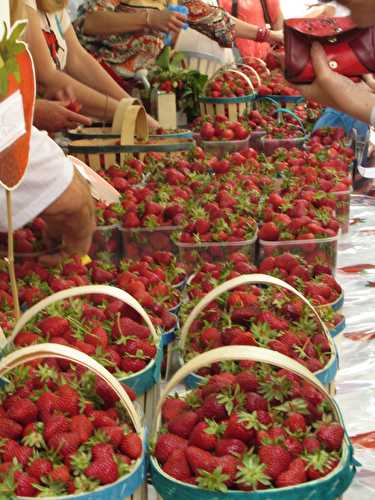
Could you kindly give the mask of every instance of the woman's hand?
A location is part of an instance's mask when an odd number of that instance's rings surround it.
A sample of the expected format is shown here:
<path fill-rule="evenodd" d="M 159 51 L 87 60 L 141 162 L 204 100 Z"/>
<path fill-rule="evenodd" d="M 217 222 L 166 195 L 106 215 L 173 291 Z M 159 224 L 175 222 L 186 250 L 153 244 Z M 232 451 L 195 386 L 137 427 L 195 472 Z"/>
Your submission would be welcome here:
<path fill-rule="evenodd" d="M 183 26 L 186 21 L 186 16 L 179 13 L 171 12 L 166 9 L 162 11 L 151 10 L 149 16 L 149 24 L 152 29 L 162 31 L 168 33 L 172 32 L 179 33 Z"/>
<path fill-rule="evenodd" d="M 42 99 L 38 99 L 35 106 L 34 123 L 37 128 L 53 133 L 56 132 L 75 128 L 80 125 L 91 126 L 91 119 L 80 114 L 67 109 L 71 101 L 50 101 Z"/>
<path fill-rule="evenodd" d="M 272 30 L 270 33 L 270 41 L 275 43 L 279 43 L 283 44 L 284 42 L 284 34 L 283 30 L 280 30 L 276 31 Z"/>

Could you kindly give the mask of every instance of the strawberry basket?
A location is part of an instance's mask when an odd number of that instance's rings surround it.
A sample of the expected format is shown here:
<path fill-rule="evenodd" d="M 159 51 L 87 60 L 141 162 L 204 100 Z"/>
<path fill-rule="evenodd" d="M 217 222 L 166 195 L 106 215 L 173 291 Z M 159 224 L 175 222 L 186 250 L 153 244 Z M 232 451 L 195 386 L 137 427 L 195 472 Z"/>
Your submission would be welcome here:
<path fill-rule="evenodd" d="M 113 224 L 106 226 L 97 226 L 93 235 L 92 244 L 91 248 L 89 253 L 91 258 L 96 258 L 103 252 L 109 252 L 114 256 L 115 260 L 121 257 L 122 250 L 121 243 L 120 232 L 117 224 Z"/>
<path fill-rule="evenodd" d="M 154 228 L 143 227 L 137 228 L 125 228 L 120 226 L 119 231 L 121 236 L 123 252 L 123 256 L 126 258 L 135 259 L 150 255 L 156 251 L 164 251 L 176 253 L 177 251 L 176 246 L 171 237 L 174 232 L 179 229 L 178 226 L 158 226 Z"/>
<path fill-rule="evenodd" d="M 182 326 L 179 343 L 180 359 L 180 366 L 183 366 L 187 361 L 186 356 L 189 338 L 191 335 L 191 330 L 200 318 L 200 314 L 205 311 L 208 306 L 220 300 L 220 298 L 225 297 L 228 292 L 251 286 L 262 287 L 271 286 L 281 290 L 289 292 L 293 298 L 299 299 L 307 309 L 319 328 L 319 333 L 323 335 L 328 349 L 323 368 L 316 369 L 314 374 L 321 383 L 334 391 L 333 383 L 338 369 L 338 356 L 335 344 L 326 326 L 316 308 L 299 292 L 289 284 L 279 279 L 267 275 L 259 274 L 248 275 L 243 275 L 225 282 L 209 292 L 194 308 Z M 202 376 L 198 374 L 189 374 L 186 380 L 187 387 L 194 387 L 202 381 Z M 248 327 L 251 331 L 258 322 L 253 323 L 247 319 L 249 325 Z M 256 313 L 255 308 L 260 306 L 255 306 L 250 316 L 256 319 Z M 230 325 L 235 326 L 235 322 L 231 319 Z M 283 325 L 281 329 L 290 329 Z M 259 335 L 265 335 L 262 329 Z M 195 354 L 192 352 L 189 355 L 190 357 Z M 259 343 L 260 338 L 256 343 Z"/>
<path fill-rule="evenodd" d="M 344 429 L 344 424 L 339 408 L 318 380 L 302 365 L 279 353 L 256 347 L 232 346 L 211 350 L 191 360 L 174 375 L 164 390 L 156 412 L 152 434 L 153 454 L 150 461 L 152 482 L 160 497 L 166 500 L 174 498 L 209 500 L 239 499 L 268 500 L 272 499 L 299 500 L 309 498 L 331 500 L 339 499 L 350 486 L 356 471 L 352 445 Z M 264 372 L 268 374 L 265 379 L 276 384 L 282 379 L 288 386 L 291 381 L 324 403 L 326 415 L 330 415 L 331 429 L 336 428 L 338 439 L 336 443 L 331 443 L 337 451 L 335 463 L 319 476 L 313 473 L 314 466 L 307 454 L 306 461 L 302 459 L 305 443 L 303 430 L 297 440 L 301 438 L 300 455 L 295 448 L 294 460 L 289 454 L 285 429 L 292 423 L 293 405 L 287 390 L 281 398 L 283 406 L 277 406 L 270 402 L 267 408 L 274 419 L 280 408 L 287 413 L 281 417 L 277 435 L 285 435 L 285 439 L 268 438 L 275 424 L 273 419 L 269 429 L 249 426 L 251 420 L 260 418 L 259 410 L 252 413 L 248 409 L 249 399 L 243 376 L 246 372 L 253 381 L 261 380 Z M 234 360 L 243 366 L 236 372 L 228 373 L 228 380 L 220 388 L 218 379 L 208 379 L 198 389 L 172 396 L 180 384 L 189 374 L 217 363 L 227 363 L 233 365 Z M 327 444 L 324 440 L 324 414 L 313 416 L 309 413 L 316 426 L 316 436 L 323 441 L 318 444 L 325 448 Z M 201 420 L 202 416 L 219 412 L 219 406 L 223 413 L 211 419 Z M 191 420 L 195 414 L 195 423 L 180 429 L 181 422 Z M 173 454 L 165 456 L 165 450 L 175 441 Z M 322 457 L 331 452 L 320 449 L 315 455 Z M 210 430 L 202 440 L 200 432 L 201 428 Z M 237 450 L 226 448 L 228 439 Z M 167 427 L 167 434 L 160 434 L 161 426 Z M 237 439 L 229 439 L 224 436 L 238 435 Z M 180 435 L 180 431 L 188 436 L 186 441 Z M 215 399 L 215 409 L 209 405 Z M 251 392 L 251 401 L 256 393 Z"/>
<path fill-rule="evenodd" d="M 146 358 L 140 367 L 133 368 L 124 375 L 118 377 L 120 383 L 126 384 L 138 395 L 138 401 L 145 411 L 146 419 L 151 416 L 158 397 L 161 362 L 163 354 L 163 349 L 161 337 L 153 325 L 149 316 L 140 304 L 128 293 L 116 287 L 103 285 L 90 285 L 72 288 L 58 292 L 44 299 L 26 311 L 20 318 L 7 342 L 6 348 L 10 349 L 14 346 L 20 347 L 19 337 L 25 330 L 30 322 L 34 322 L 43 313 L 48 312 L 48 308 L 53 308 L 64 301 L 80 298 L 90 298 L 101 303 L 107 300 L 114 300 L 119 301 L 121 305 L 118 313 L 116 313 L 112 328 L 118 328 L 121 333 L 122 318 L 134 315 L 142 320 L 149 332 L 149 336 L 155 347 L 155 357 Z M 98 355 L 98 359 L 106 359 L 104 347 L 96 346 L 91 355 L 94 356 Z M 82 329 L 82 325 L 77 325 L 76 319 L 68 319 L 74 329 Z M 74 343 L 78 348 L 87 349 L 79 343 Z M 69 342 L 65 339 L 65 344 L 74 341 L 69 337 Z M 62 310 L 57 310 L 58 314 L 63 314 Z M 124 352 L 120 357 L 128 357 Z M 114 363 L 107 365 L 112 367 Z M 130 333 L 126 330 L 125 335 Z M 136 327 L 132 322 L 131 326 Z M 122 367 L 122 372 L 126 369 Z"/>
<path fill-rule="evenodd" d="M 339 222 L 341 230 L 341 234 L 346 234 L 349 232 L 350 222 L 350 203 L 351 195 L 353 191 L 351 188 L 346 191 L 337 192 L 331 193 L 336 203 L 336 209 L 335 207 L 336 217 Z"/>
<path fill-rule="evenodd" d="M 146 462 L 145 442 L 146 434 L 138 414 L 122 384 L 102 366 L 87 355 L 75 349 L 57 344 L 47 343 L 22 348 L 2 358 L 0 362 L 1 391 L 7 399 L 9 421 L 7 427 L 3 427 L 2 434 L 6 434 L 6 430 L 32 426 L 35 438 L 29 440 L 26 446 L 18 431 L 8 442 L 8 447 L 13 446 L 16 454 L 7 471 L 3 461 L 1 474 L 3 491 L 10 487 L 11 493 L 1 496 L 5 498 L 29 499 L 39 494 L 48 499 L 113 500 L 123 498 L 134 500 L 141 500 L 145 494 Z M 91 454 L 87 452 L 97 423 L 98 413 L 102 414 L 106 412 L 93 410 L 102 403 L 92 401 L 87 391 L 86 405 L 90 400 L 92 424 L 86 412 L 89 407 L 78 404 L 78 399 L 83 397 L 80 391 L 84 379 L 110 392 L 113 404 L 117 404 L 117 423 L 124 422 L 119 429 L 137 440 L 137 450 L 133 448 L 134 455 L 127 468 L 121 469 L 117 462 L 117 445 L 111 444 L 112 453 L 107 466 L 114 466 L 118 472 L 111 477 L 105 478 L 103 470 L 106 466 L 100 457 L 99 448 Z M 58 469 L 64 469 L 64 475 L 78 468 L 75 453 L 80 454 L 85 463 L 82 467 L 87 478 L 95 473 L 94 468 L 102 471 L 101 480 L 90 485 L 86 490 L 73 481 L 75 492 L 69 494 L 68 479 L 65 484 L 62 479 L 57 480 Z M 41 400 L 46 400 L 46 395 L 57 404 L 63 404 L 67 412 L 58 416 L 52 406 L 43 406 Z M 44 370 L 46 384 L 44 393 L 37 392 L 40 385 L 39 375 Z M 47 445 L 54 454 L 54 464 L 46 454 L 45 459 L 39 458 Z M 39 432 L 45 440 L 42 449 L 37 443 L 36 437 Z M 83 420 L 88 424 L 84 433 L 82 426 L 78 432 L 78 422 Z M 35 465 L 38 460 L 48 464 L 47 469 L 38 469 L 41 465 Z M 55 419 L 57 423 L 55 431 L 50 430 L 51 422 Z M 69 467 L 64 464 L 64 456 L 71 456 L 71 462 L 65 460 Z M 10 449 L 4 448 L 4 454 L 11 453 Z M 34 398 L 27 398 L 35 392 Z M 24 436 L 32 436 L 27 431 Z M 48 369 L 51 377 L 47 376 Z M 68 434 L 70 441 L 68 446 Z"/>
<path fill-rule="evenodd" d="M 224 73 L 219 71 L 206 83 L 204 90 L 205 95 L 200 97 L 200 105 L 202 117 L 207 115 L 212 116 L 220 115 L 228 117 L 230 121 L 237 121 L 247 111 L 252 107 L 256 94 L 251 80 L 242 72 L 234 69 L 227 69 Z M 224 74 L 228 80 L 236 78 L 243 82 L 243 88 L 248 88 L 248 94 L 235 97 L 214 97 L 208 95 L 209 91 L 213 85 L 216 85 L 216 80 L 223 77 Z M 221 92 L 219 91 L 215 91 L 215 95 Z"/>

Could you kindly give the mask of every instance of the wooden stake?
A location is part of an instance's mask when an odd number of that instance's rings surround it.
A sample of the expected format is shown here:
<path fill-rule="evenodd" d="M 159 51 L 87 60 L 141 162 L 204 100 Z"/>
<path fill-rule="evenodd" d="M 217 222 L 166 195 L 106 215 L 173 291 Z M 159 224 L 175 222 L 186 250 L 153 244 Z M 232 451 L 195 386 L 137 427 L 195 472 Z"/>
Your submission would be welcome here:
<path fill-rule="evenodd" d="M 13 298 L 15 314 L 17 322 L 20 317 L 20 309 L 17 284 L 14 265 L 14 241 L 13 234 L 12 211 L 12 195 L 11 191 L 7 189 L 6 191 L 7 209 L 8 236 L 8 266 L 10 278 L 12 294 Z"/>

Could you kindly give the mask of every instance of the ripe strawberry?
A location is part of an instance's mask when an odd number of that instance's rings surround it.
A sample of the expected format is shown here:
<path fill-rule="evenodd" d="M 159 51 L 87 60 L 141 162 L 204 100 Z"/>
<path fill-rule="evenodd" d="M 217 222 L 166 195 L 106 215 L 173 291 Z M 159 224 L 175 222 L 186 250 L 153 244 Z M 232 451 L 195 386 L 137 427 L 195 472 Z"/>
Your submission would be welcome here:
<path fill-rule="evenodd" d="M 61 482 L 65 484 L 66 483 L 71 479 L 70 473 L 68 467 L 64 465 L 58 465 L 50 472 L 49 476 L 52 482 Z"/>
<path fill-rule="evenodd" d="M 35 478 L 40 482 L 42 476 L 49 476 L 49 475 L 52 470 L 52 463 L 50 460 L 43 458 L 36 458 L 27 469 L 27 473 L 31 476 Z"/>
<path fill-rule="evenodd" d="M 239 373 L 236 377 L 236 381 L 244 392 L 253 392 L 257 390 L 258 388 L 258 384 L 257 377 L 253 373 L 246 371 L 244 371 Z"/>
<path fill-rule="evenodd" d="M 38 343 L 40 340 L 40 336 L 35 333 L 26 331 L 21 331 L 16 337 L 14 341 L 15 345 L 18 347 L 24 347 L 33 344 Z"/>
<path fill-rule="evenodd" d="M 47 442 L 54 436 L 58 433 L 61 432 L 65 433 L 70 431 L 70 425 L 69 421 L 65 416 L 61 415 L 53 415 L 46 420 L 44 425 L 43 434 L 44 437 Z"/>
<path fill-rule="evenodd" d="M 289 453 L 294 457 L 297 457 L 301 455 L 303 451 L 303 445 L 296 438 L 292 436 L 288 436 L 284 441 L 284 445 Z"/>
<path fill-rule="evenodd" d="M 235 480 L 237 473 L 238 466 L 240 465 L 240 461 L 235 457 L 231 455 L 226 455 L 218 458 L 218 467 L 222 467 L 222 472 L 229 477 L 225 484 L 230 488 Z"/>
<path fill-rule="evenodd" d="M 238 414 L 232 413 L 229 419 L 227 427 L 224 434 L 224 438 L 229 439 L 237 439 L 241 441 L 246 444 L 251 443 L 255 436 L 255 430 L 252 428 L 247 428 L 245 424 L 241 422 Z"/>
<path fill-rule="evenodd" d="M 176 398 L 172 397 L 168 397 L 163 404 L 162 409 L 162 415 L 163 421 L 168 422 L 176 417 L 181 413 L 187 410 L 188 406 L 186 402 L 176 397 Z"/>
<path fill-rule="evenodd" d="M 133 336 L 137 337 L 141 339 L 146 339 L 149 337 L 150 333 L 147 327 L 140 324 L 130 318 L 122 318 L 118 321 L 119 325 L 115 324 L 112 331 L 113 337 L 117 339 L 121 336 Z"/>
<path fill-rule="evenodd" d="M 90 478 L 97 480 L 103 485 L 109 484 L 114 482 L 118 479 L 119 475 L 118 467 L 115 461 L 107 456 L 103 456 L 100 458 L 96 458 L 85 470 L 85 475 Z"/>
<path fill-rule="evenodd" d="M 100 410 L 96 410 L 91 413 L 90 417 L 92 418 L 92 422 L 95 428 L 107 427 L 112 426 L 116 426 L 117 422 L 112 418 L 104 411 Z"/>
<path fill-rule="evenodd" d="M 13 461 L 14 457 L 21 466 L 26 466 L 31 457 L 33 453 L 33 449 L 27 446 L 23 446 L 13 440 L 8 440 L 2 449 L 3 455 L 3 462 Z"/>
<path fill-rule="evenodd" d="M 142 454 L 143 447 L 141 438 L 135 433 L 130 433 L 123 437 L 120 446 L 120 450 L 126 455 L 132 459 L 138 459 Z"/>
<path fill-rule="evenodd" d="M 22 426 L 12 420 L 8 418 L 2 417 L 0 417 L 0 438 L 2 438 L 17 439 L 21 437 L 23 431 Z"/>
<path fill-rule="evenodd" d="M 254 411 L 258 410 L 262 410 L 267 411 L 268 407 L 268 403 L 266 399 L 255 392 L 248 392 L 246 395 L 245 407 L 247 412 L 251 413 Z"/>
<path fill-rule="evenodd" d="M 218 465 L 218 459 L 208 452 L 194 446 L 190 446 L 185 449 L 185 454 L 190 467 L 195 475 L 199 469 L 209 472 L 213 472 Z"/>
<path fill-rule="evenodd" d="M 306 431 L 306 423 L 305 419 L 302 415 L 298 413 L 292 412 L 292 414 L 291 412 L 286 420 L 285 419 L 284 425 L 289 428 L 290 431 L 294 433 L 299 431 L 304 432 Z"/>
<path fill-rule="evenodd" d="M 78 433 L 82 444 L 86 442 L 90 438 L 93 433 L 94 429 L 93 425 L 86 415 L 76 415 L 71 419 L 70 426 L 70 431 Z"/>
<path fill-rule="evenodd" d="M 219 440 L 218 439 L 215 450 L 217 456 L 220 457 L 227 455 L 243 455 L 247 448 L 243 441 L 236 439 L 226 439 L 224 438 Z"/>
<path fill-rule="evenodd" d="M 37 326 L 47 338 L 61 336 L 63 336 L 66 330 L 68 330 L 70 327 L 69 321 L 65 318 L 57 316 L 49 316 L 37 322 Z"/>
<path fill-rule="evenodd" d="M 163 464 L 167 461 L 171 454 L 175 450 L 184 450 L 187 448 L 188 444 L 187 440 L 180 437 L 174 434 L 167 433 L 159 435 L 155 448 L 155 456 L 160 463 Z"/>
<path fill-rule="evenodd" d="M 101 458 L 102 456 L 106 456 L 113 459 L 114 455 L 113 445 L 106 443 L 100 443 L 95 445 L 94 445 L 92 449 L 92 456 L 94 461 Z"/>
<path fill-rule="evenodd" d="M 80 435 L 76 432 L 59 432 L 51 437 L 48 442 L 49 447 L 55 450 L 64 458 L 68 457 L 76 452 L 81 443 Z"/>
<path fill-rule="evenodd" d="M 279 230 L 275 223 L 273 222 L 267 222 L 263 224 L 259 230 L 259 237 L 261 240 L 270 241 L 277 241 L 279 238 Z"/>
<path fill-rule="evenodd" d="M 188 411 L 178 415 L 178 416 L 168 422 L 168 431 L 181 437 L 185 439 L 189 438 L 190 434 L 197 423 L 199 419 L 198 414 L 193 411 Z"/>
<path fill-rule="evenodd" d="M 17 496 L 26 497 L 35 497 L 39 491 L 32 485 L 37 482 L 35 478 L 23 472 L 16 471 L 14 475 L 15 480 L 17 485 L 15 492 Z"/>
<path fill-rule="evenodd" d="M 109 342 L 108 336 L 104 329 L 100 326 L 95 326 L 84 337 L 84 342 L 85 342 L 94 346 L 95 347 L 101 347 L 105 350 L 108 345 L 108 341 Z"/>
<path fill-rule="evenodd" d="M 55 393 L 58 397 L 57 404 L 57 409 L 72 416 L 79 414 L 79 396 L 77 392 L 67 384 L 65 384 L 60 386 Z"/>
<path fill-rule="evenodd" d="M 139 358 L 135 358 L 127 357 L 123 359 L 122 358 L 120 365 L 122 371 L 129 373 L 136 373 L 143 370 L 147 365 L 147 364 L 146 360 Z"/>
<path fill-rule="evenodd" d="M 320 450 L 321 446 L 319 440 L 316 438 L 312 436 L 310 437 L 306 437 L 303 441 L 303 446 L 307 453 L 311 454 L 319 450 Z"/>
<path fill-rule="evenodd" d="M 332 423 L 327 425 L 325 424 L 321 425 L 317 433 L 317 437 L 322 443 L 325 448 L 329 451 L 339 451 L 342 445 L 344 434 L 344 430 L 339 423 Z"/>
<path fill-rule="evenodd" d="M 280 488 L 293 486 L 299 484 L 305 483 L 307 479 L 305 469 L 305 462 L 300 458 L 295 458 L 290 464 L 287 470 L 283 472 L 277 477 L 276 482 L 276 486 Z"/>
<path fill-rule="evenodd" d="M 215 434 L 215 430 L 214 426 L 202 421 L 195 425 L 193 429 L 190 434 L 189 441 L 189 446 L 195 446 L 207 451 L 213 450 L 216 446 L 217 438 Z"/>
<path fill-rule="evenodd" d="M 167 474 L 176 479 L 181 481 L 185 481 L 191 477 L 191 473 L 189 465 L 184 450 L 176 449 L 172 453 L 166 462 L 163 467 L 163 471 Z"/>
<path fill-rule="evenodd" d="M 269 476 L 274 480 L 283 472 L 287 470 L 292 460 L 292 457 L 286 449 L 279 445 L 261 445 L 258 452 L 260 461 L 266 465 L 265 473 Z"/>
<path fill-rule="evenodd" d="M 38 413 L 38 409 L 36 405 L 31 400 L 27 399 L 20 399 L 9 407 L 7 413 L 9 418 L 16 421 L 24 426 L 30 423 L 36 421 Z"/>
<path fill-rule="evenodd" d="M 207 396 L 202 406 L 198 411 L 199 419 L 203 419 L 207 418 L 216 420 L 218 421 L 223 420 L 228 417 L 228 415 L 224 405 L 219 402 L 217 398 L 217 394 L 214 393 Z"/>

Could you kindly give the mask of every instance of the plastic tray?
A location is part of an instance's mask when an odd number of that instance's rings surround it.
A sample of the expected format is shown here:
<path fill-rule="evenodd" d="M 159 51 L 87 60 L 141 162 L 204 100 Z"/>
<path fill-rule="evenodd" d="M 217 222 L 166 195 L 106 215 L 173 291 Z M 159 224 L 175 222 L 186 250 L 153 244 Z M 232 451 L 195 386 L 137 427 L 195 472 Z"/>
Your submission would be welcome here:
<path fill-rule="evenodd" d="M 149 255 L 156 251 L 167 251 L 177 253 L 177 249 L 175 244 L 171 238 L 173 232 L 180 228 L 176 226 L 161 226 L 154 229 L 146 228 L 140 228 L 128 229 L 120 227 L 119 229 L 122 241 L 123 255 L 124 258 L 134 259 Z"/>
<path fill-rule="evenodd" d="M 257 235 L 257 231 L 252 239 L 238 242 L 213 242 L 193 244 L 177 242 L 176 244 L 179 252 L 179 260 L 185 265 L 188 272 L 195 272 L 197 265 L 207 262 L 225 262 L 229 255 L 238 252 L 245 253 L 252 264 L 255 260 Z"/>
<path fill-rule="evenodd" d="M 264 258 L 271 256 L 276 256 L 287 252 L 301 256 L 310 264 L 320 263 L 326 265 L 334 272 L 336 268 L 337 261 L 338 243 L 340 232 L 334 237 L 324 238 L 320 239 L 310 240 L 271 241 L 259 240 L 260 248 L 259 259 L 260 263 Z"/>
<path fill-rule="evenodd" d="M 352 188 L 351 190 L 341 192 L 331 193 L 336 201 L 336 217 L 340 224 L 341 232 L 342 234 L 346 234 L 349 232 L 350 224 L 350 201 L 352 192 Z"/>
<path fill-rule="evenodd" d="M 267 156 L 271 156 L 278 148 L 282 148 L 291 149 L 296 147 L 301 149 L 308 138 L 306 135 L 302 137 L 292 138 L 270 139 L 266 139 L 264 135 L 260 140 L 261 145 L 261 149 Z"/>
<path fill-rule="evenodd" d="M 249 145 L 249 135 L 247 138 L 242 140 L 224 141 L 200 141 L 200 145 L 206 153 L 214 155 L 220 158 L 232 153 L 248 149 Z"/>
<path fill-rule="evenodd" d="M 266 132 L 262 130 L 258 130 L 251 133 L 249 140 L 249 147 L 254 149 L 258 151 L 262 151 L 262 143 L 261 139 L 266 135 Z"/>

